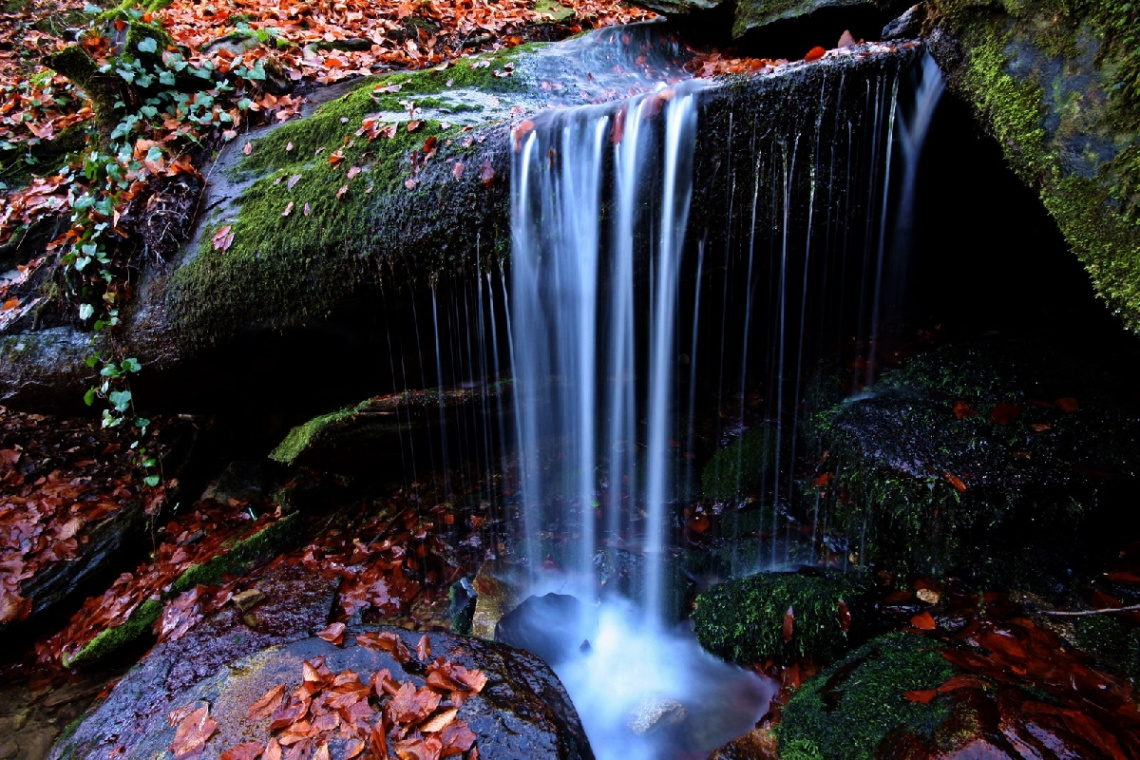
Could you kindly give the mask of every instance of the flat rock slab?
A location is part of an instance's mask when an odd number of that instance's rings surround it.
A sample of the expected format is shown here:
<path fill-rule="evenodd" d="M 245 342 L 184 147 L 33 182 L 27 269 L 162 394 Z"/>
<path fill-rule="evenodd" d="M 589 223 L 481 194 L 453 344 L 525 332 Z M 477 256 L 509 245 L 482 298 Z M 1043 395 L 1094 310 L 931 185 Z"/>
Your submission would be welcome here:
<path fill-rule="evenodd" d="M 593 757 L 576 713 L 558 680 L 545 664 L 530 654 L 502 645 L 440 633 L 424 634 L 376 626 L 345 630 L 341 647 L 315 636 L 262 650 L 221 667 L 217 672 L 168 695 L 171 712 L 187 706 L 194 710 L 207 705 L 210 719 L 216 723 L 198 757 L 216 758 L 229 749 L 250 741 L 265 745 L 269 738 L 270 716 L 249 719 L 250 706 L 282 683 L 286 697 L 301 686 L 309 664 L 321 662 L 333 675 L 353 671 L 364 684 L 385 668 L 396 682 L 424 687 L 430 663 L 442 658 L 453 665 L 480 671 L 488 678 L 483 688 L 463 701 L 454 720 L 463 721 L 474 734 L 480 756 L 497 760 L 553 758 L 568 760 Z M 167 710 L 153 712 L 130 733 L 120 732 L 124 713 L 132 716 L 139 688 L 154 684 L 156 674 L 145 659 L 86 720 L 73 735 L 54 746 L 50 758 L 110 756 L 128 758 L 170 758 L 180 723 L 171 720 Z M 363 634 L 397 637 L 409 651 L 405 658 L 359 644 L 356 637 Z M 416 650 L 425 635 L 431 652 Z"/>

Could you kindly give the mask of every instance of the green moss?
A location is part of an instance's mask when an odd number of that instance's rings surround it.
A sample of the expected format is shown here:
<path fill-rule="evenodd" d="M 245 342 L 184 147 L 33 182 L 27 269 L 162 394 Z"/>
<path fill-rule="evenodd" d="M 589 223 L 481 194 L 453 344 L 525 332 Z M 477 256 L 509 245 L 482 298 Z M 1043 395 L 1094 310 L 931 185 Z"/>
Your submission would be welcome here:
<path fill-rule="evenodd" d="M 910 702 L 903 695 L 907 691 L 937 688 L 952 675 L 952 668 L 941 655 L 938 644 L 911 634 L 893 633 L 873 640 L 804 685 L 785 705 L 782 722 L 776 728 L 782 760 L 870 760 L 890 733 L 900 730 L 931 738 L 952 713 L 947 698 L 940 695 L 926 705 Z"/>
<path fill-rule="evenodd" d="M 851 645 L 849 632 L 843 630 L 838 611 L 841 600 L 855 620 L 861 617 L 863 604 L 869 589 L 867 578 L 861 573 L 827 573 L 819 574 L 781 573 L 760 574 L 716 586 L 698 597 L 693 618 L 697 639 L 705 649 L 727 660 L 746 665 L 772 659 L 778 662 L 789 662 L 801 656 L 831 661 Z M 790 607 L 794 612 L 793 636 L 790 641 L 784 641 L 784 621 Z"/>
<path fill-rule="evenodd" d="M 225 553 L 217 555 L 204 563 L 190 567 L 171 584 L 171 593 L 176 594 L 192 589 L 198 585 L 220 585 L 226 576 L 240 576 L 248 572 L 254 564 L 280 551 L 296 539 L 302 521 L 300 514 L 291 514 L 268 525 L 252 535 L 234 542 Z"/>
<path fill-rule="evenodd" d="M 704 498 L 716 500 L 727 500 L 762 488 L 770 474 L 775 453 L 775 434 L 771 429 L 764 427 L 748 431 L 713 456 L 703 470 L 701 478 Z"/>
<path fill-rule="evenodd" d="M 1140 628 L 1116 615 L 1101 614 L 1073 618 L 1072 627 L 1076 644 L 1084 652 L 1090 655 L 1097 665 L 1120 673 L 1130 680 L 1134 688 L 1140 687 Z"/>
<path fill-rule="evenodd" d="M 1140 30 L 1140 4 L 1118 0 L 1034 0 L 997 7 L 950 0 L 939 0 L 936 5 L 967 51 L 967 63 L 953 84 L 972 103 L 1001 145 L 1012 168 L 1025 183 L 1035 189 L 1092 278 L 1095 289 L 1133 332 L 1140 332 L 1140 180 Z"/>
<path fill-rule="evenodd" d="M 111 654 L 145 634 L 162 613 L 163 602 L 155 599 L 148 599 L 137 607 L 126 622 L 119 626 L 102 630 L 72 657 L 64 656 L 62 661 L 63 667 L 77 667 L 100 660 Z"/>

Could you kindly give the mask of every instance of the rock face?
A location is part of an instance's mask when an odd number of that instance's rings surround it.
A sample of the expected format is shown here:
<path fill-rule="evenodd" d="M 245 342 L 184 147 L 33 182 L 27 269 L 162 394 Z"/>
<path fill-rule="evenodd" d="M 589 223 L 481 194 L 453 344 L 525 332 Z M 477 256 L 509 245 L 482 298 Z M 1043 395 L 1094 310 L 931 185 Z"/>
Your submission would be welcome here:
<path fill-rule="evenodd" d="M 464 700 L 453 719 L 463 721 L 474 734 L 480 756 L 494 758 L 587 760 L 593 757 L 575 712 L 556 677 L 536 657 L 505 646 L 440 633 L 424 634 L 431 653 L 424 652 L 419 633 L 373 627 L 348 630 L 340 648 L 320 638 L 309 638 L 259 651 L 192 680 L 179 679 L 170 687 L 162 686 L 175 666 L 172 650 L 155 651 L 120 682 L 110 696 L 93 710 L 73 734 L 53 747 L 51 758 L 114 756 L 137 758 L 170 757 L 178 726 L 168 720 L 168 712 L 186 706 L 209 705 L 209 716 L 218 726 L 206 742 L 203 757 L 218 757 L 227 749 L 252 741 L 266 745 L 270 717 L 249 718 L 250 706 L 280 683 L 285 685 L 286 696 L 302 685 L 305 663 L 321 663 L 332 675 L 352 671 L 367 685 L 373 674 L 387 669 L 391 680 L 421 688 L 439 660 L 483 673 L 487 684 Z M 396 654 L 360 645 L 355 637 L 362 634 L 386 638 L 398 648 Z M 157 689 L 162 699 L 144 698 L 143 693 Z M 141 703 L 151 709 L 137 716 Z M 401 655 L 396 640 L 408 651 Z"/>
<path fill-rule="evenodd" d="M 1050 1 L 1009 4 L 988 3 L 976 4 L 933 0 L 930 50 L 941 66 L 951 90 L 971 104 L 979 120 L 1001 146 L 1011 167 L 1026 185 L 1034 189 L 1090 275 L 1095 289 L 1132 332 L 1140 332 L 1140 86 L 1140 58 L 1134 32 L 1140 25 L 1140 8 L 1132 4 L 1101 0 L 1078 5 Z"/>
<path fill-rule="evenodd" d="M 159 407 L 171 404 L 252 407 L 309 402 L 317 412 L 377 392 L 424 386 L 424 376 L 447 384 L 465 378 L 446 356 L 440 368 L 429 350 L 440 332 L 475 329 L 437 308 L 439 304 L 466 302 L 474 311 L 488 288 L 501 289 L 500 263 L 509 250 L 509 164 L 511 127 L 550 103 L 572 104 L 625 97 L 646 68 L 679 78 L 686 51 L 653 25 L 460 62 L 446 69 L 391 75 L 358 83 L 355 89 L 324 93 L 333 98 L 309 117 L 252 137 L 249 156 L 233 146 L 221 155 L 207 188 L 197 233 L 164 267 L 157 263 L 142 277 L 134 304 L 121 329 L 122 351 L 145 366 L 134 386 L 136 397 Z M 727 152 L 729 141 L 788 140 L 840 115 L 861 123 L 866 102 L 842 81 L 893 76 L 917 54 L 914 47 L 852 51 L 809 64 L 790 64 L 765 75 L 715 83 L 702 94 L 702 157 L 697 170 L 703 208 L 724 208 L 724 171 L 758 171 L 748 151 Z M 45 333 L 25 331 L 0 337 L 0 400 L 12 407 L 76 405 L 91 381 L 82 360 L 93 351 L 88 335 L 64 327 Z M 619 35 L 639 37 L 654 53 L 638 61 L 641 45 L 624 43 Z M 735 185 L 739 203 L 752 203 L 744 181 Z M 721 211 L 710 216 L 709 230 L 726 227 Z M 285 364 L 282 356 L 300 354 L 307 360 Z M 376 388 L 376 378 L 390 378 L 390 388 Z M 821 104 L 821 88 L 836 95 Z"/>
<path fill-rule="evenodd" d="M 813 414 L 810 424 L 830 459 L 817 485 L 830 503 L 835 536 L 847 538 L 846 549 L 886 570 L 937 575 L 962 574 L 982 580 L 1039 588 L 1070 573 L 1086 547 L 1097 547 L 1099 531 L 1115 531 L 1140 468 L 1137 410 L 1112 377 L 1043 347 L 998 341 L 945 347 L 916 358 L 902 370 L 886 374 L 872 393 Z"/>

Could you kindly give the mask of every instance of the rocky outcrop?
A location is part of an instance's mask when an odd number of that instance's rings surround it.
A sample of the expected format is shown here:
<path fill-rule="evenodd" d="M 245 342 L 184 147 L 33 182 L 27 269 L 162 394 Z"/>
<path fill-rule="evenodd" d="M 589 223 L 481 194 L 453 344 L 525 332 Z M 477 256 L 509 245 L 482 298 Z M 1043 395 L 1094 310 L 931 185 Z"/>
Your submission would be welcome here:
<path fill-rule="evenodd" d="M 283 683 L 286 696 L 298 689 L 312 695 L 312 710 L 317 713 L 320 690 L 353 683 L 368 692 L 352 701 L 352 710 L 342 704 L 346 718 L 324 722 L 348 725 L 364 719 L 361 704 L 370 705 L 372 719 L 380 726 L 378 707 L 389 717 L 379 733 L 393 739 L 402 722 L 413 716 L 408 704 L 385 709 L 380 703 L 389 699 L 379 684 L 411 685 L 411 695 L 419 691 L 426 704 L 429 693 L 470 692 L 462 699 L 443 697 L 457 704 L 457 713 L 441 705 L 439 715 L 420 728 L 427 737 L 461 721 L 474 735 L 474 743 L 482 757 L 587 760 L 593 757 L 575 712 L 557 678 L 539 659 L 503 645 L 439 633 L 423 634 L 388 628 L 365 627 L 345 631 L 340 646 L 315 636 L 256 651 L 244 657 L 216 664 L 217 658 L 186 653 L 187 646 L 157 648 L 115 687 L 109 697 L 93 709 L 72 735 L 55 744 L 51 758 L 108 756 L 137 757 L 170 757 L 182 721 L 168 714 L 185 706 L 208 706 L 209 720 L 217 724 L 204 743 L 205 757 L 217 757 L 228 749 L 253 741 L 265 746 L 280 730 L 270 728 L 270 712 L 251 715 L 251 705 Z M 347 728 L 326 737 L 334 756 L 345 748 Z M 476 688 L 461 679 L 476 670 L 487 680 Z M 314 737 L 322 734 L 316 714 L 303 730 Z M 418 719 L 428 718 L 433 706 Z M 327 713 L 336 717 L 338 707 Z"/>

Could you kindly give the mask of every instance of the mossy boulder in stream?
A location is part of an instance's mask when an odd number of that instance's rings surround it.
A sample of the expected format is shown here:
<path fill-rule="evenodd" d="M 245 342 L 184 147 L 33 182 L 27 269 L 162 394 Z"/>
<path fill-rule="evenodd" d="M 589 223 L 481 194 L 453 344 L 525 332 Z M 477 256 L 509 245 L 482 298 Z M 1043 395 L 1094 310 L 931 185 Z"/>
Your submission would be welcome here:
<path fill-rule="evenodd" d="M 708 499 L 727 500 L 762 488 L 771 471 L 775 454 L 775 433 L 771 428 L 763 427 L 748 431 L 714 454 L 705 467 L 701 475 L 703 496 Z"/>
<path fill-rule="evenodd" d="M 825 497 L 829 540 L 879 568 L 900 574 L 963 575 L 984 581 L 1051 590 L 1068 578 L 1084 552 L 1098 550 L 1096 535 L 1125 529 L 1134 510 L 1112 508 L 1126 504 L 1140 473 L 1140 412 L 1126 388 L 1088 365 L 1037 345 L 997 341 L 944 347 L 913 359 L 904 369 L 885 374 L 872 392 L 811 415 L 809 425 L 827 459 L 816 485 Z"/>
<path fill-rule="evenodd" d="M 693 617 L 697 639 L 704 648 L 732 662 L 746 665 L 771 660 L 789 662 L 803 656 L 828 662 L 845 652 L 861 628 L 863 608 L 870 587 L 863 573 L 804 572 L 800 573 L 764 573 L 718 585 L 698 597 Z"/>

